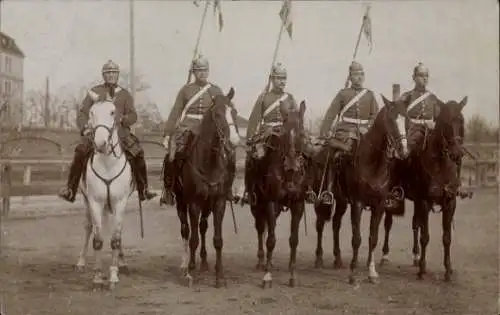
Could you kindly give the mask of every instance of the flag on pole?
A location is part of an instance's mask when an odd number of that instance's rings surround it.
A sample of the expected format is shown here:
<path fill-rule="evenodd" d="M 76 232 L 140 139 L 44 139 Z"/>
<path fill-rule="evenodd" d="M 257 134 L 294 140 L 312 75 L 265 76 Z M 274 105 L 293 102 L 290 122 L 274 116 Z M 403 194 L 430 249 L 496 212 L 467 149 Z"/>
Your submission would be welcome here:
<path fill-rule="evenodd" d="M 221 5 L 221 0 L 214 0 L 213 7 L 214 5 L 214 16 L 217 15 L 218 15 L 218 21 L 219 31 L 222 31 L 223 25 L 224 24 L 223 21 Z"/>
<path fill-rule="evenodd" d="M 283 0 L 283 4 L 279 14 L 280 17 L 284 26 L 285 27 L 290 38 L 292 39 L 293 25 L 293 23 L 291 13 L 292 8 L 291 4 L 292 0 Z"/>
<path fill-rule="evenodd" d="M 365 35 L 368 41 L 369 49 L 370 53 L 372 50 L 372 32 L 371 19 L 369 15 L 369 12 L 371 7 L 369 6 L 367 6 L 365 13 L 363 17 L 363 24 L 362 29 L 363 27 L 363 32 Z"/>

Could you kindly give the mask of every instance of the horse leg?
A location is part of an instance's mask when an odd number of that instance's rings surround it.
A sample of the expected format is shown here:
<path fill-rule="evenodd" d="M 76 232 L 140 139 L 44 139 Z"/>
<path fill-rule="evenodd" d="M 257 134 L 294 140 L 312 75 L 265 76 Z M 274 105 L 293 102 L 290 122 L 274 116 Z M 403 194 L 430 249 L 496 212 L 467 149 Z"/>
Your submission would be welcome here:
<path fill-rule="evenodd" d="M 257 255 L 258 261 L 256 267 L 257 270 L 265 270 L 264 257 L 264 246 L 263 237 L 266 227 L 266 220 L 261 211 L 262 206 L 263 205 L 259 204 L 255 206 L 251 206 L 251 210 L 255 220 L 255 227 L 257 232 L 258 240 L 258 250 Z"/>
<path fill-rule="evenodd" d="M 222 286 L 226 286 L 227 284 L 225 280 L 223 269 L 222 257 L 223 239 L 222 231 L 223 227 L 223 221 L 225 213 L 226 197 L 218 198 L 216 202 L 215 201 L 213 216 L 214 229 L 213 244 L 216 251 L 216 262 L 215 266 L 216 280 L 216 288 L 220 288 Z"/>
<path fill-rule="evenodd" d="M 413 242 L 413 247 L 412 251 L 413 255 L 413 266 L 417 267 L 418 266 L 419 266 L 420 255 L 419 242 L 419 227 L 420 229 L 416 208 L 414 211 L 412 219 Z M 414 209 L 415 205 L 414 203 Z"/>
<path fill-rule="evenodd" d="M 200 222 L 199 225 L 199 229 L 201 238 L 201 242 L 200 257 L 201 258 L 200 271 L 208 271 L 209 269 L 208 263 L 207 260 L 206 239 L 206 234 L 208 227 L 208 216 L 210 212 L 204 212 L 201 216 Z"/>
<path fill-rule="evenodd" d="M 450 281 L 452 277 L 453 272 L 451 262 L 450 251 L 452 236 L 452 224 L 455 212 L 456 206 L 456 197 L 453 197 L 444 205 L 442 215 L 442 227 L 443 231 L 442 240 L 444 248 L 444 257 L 445 277 L 445 281 Z"/>
<path fill-rule="evenodd" d="M 391 232 L 393 221 L 393 215 L 385 211 L 384 226 L 385 231 L 384 242 L 382 251 L 383 255 L 381 259 L 380 264 L 381 266 L 388 262 L 389 260 L 389 250 L 390 252 L 389 246 L 390 230 Z"/>
<path fill-rule="evenodd" d="M 382 201 L 380 206 L 372 210 L 370 220 L 370 224 L 369 247 L 369 253 L 367 262 L 369 270 L 369 274 L 368 278 L 371 283 L 376 283 L 379 276 L 376 270 L 375 257 L 374 252 L 376 248 L 378 240 L 379 226 L 383 215 L 385 210 L 384 206 Z"/>
<path fill-rule="evenodd" d="M 334 260 L 333 267 L 336 269 L 340 269 L 343 265 L 341 256 L 340 243 L 340 232 L 342 221 L 343 216 L 347 209 L 347 202 L 344 200 L 336 200 L 335 212 L 332 219 L 332 226 L 334 246 L 333 252 L 334 254 Z"/>
<path fill-rule="evenodd" d="M 331 206 L 323 203 L 319 203 L 315 205 L 316 220 L 317 242 L 315 268 L 323 268 L 323 250 L 322 245 L 324 226 L 326 222 L 331 216 Z"/>
<path fill-rule="evenodd" d="M 191 204 L 189 207 L 189 216 L 192 232 L 190 236 L 190 240 L 189 244 L 190 248 L 190 255 L 189 266 L 188 266 L 190 270 L 194 270 L 196 267 L 196 251 L 199 245 L 199 232 L 198 234 L 199 227 L 200 215 L 202 211 L 201 207 L 200 207 L 197 202 Z"/>
<path fill-rule="evenodd" d="M 118 202 L 117 202 L 113 208 L 114 212 L 113 221 L 113 226 L 111 232 L 111 237 L 110 246 L 112 250 L 112 259 L 111 264 L 109 268 L 110 272 L 109 284 L 109 288 L 113 289 L 119 281 L 118 273 L 119 271 L 119 256 L 121 245 L 122 228 L 123 224 L 123 217 L 126 205 L 128 198 L 123 198 Z"/>
<path fill-rule="evenodd" d="M 360 225 L 362 209 L 360 202 L 351 203 L 351 213 L 352 239 L 351 241 L 353 254 L 352 259 L 350 265 L 350 273 L 349 280 L 350 284 L 355 284 L 357 280 L 356 278 L 358 263 L 359 248 L 361 244 L 361 238 Z"/>
<path fill-rule="evenodd" d="M 120 274 L 123 274 L 128 275 L 129 273 L 128 265 L 124 257 L 123 246 L 122 242 L 120 242 L 120 244 L 118 256 L 118 270 Z"/>
<path fill-rule="evenodd" d="M 93 199 L 89 199 L 89 204 L 92 217 L 94 222 L 94 232 L 93 243 L 92 241 L 94 252 L 95 262 L 93 282 L 93 289 L 102 289 L 104 282 L 103 283 L 102 262 L 102 255 L 103 239 L 102 235 L 103 217 L 103 208 L 101 204 Z"/>
<path fill-rule="evenodd" d="M 297 247 L 299 242 L 299 228 L 301 220 L 304 214 L 305 206 L 304 200 L 303 202 L 297 203 L 290 208 L 291 214 L 291 228 L 289 242 L 290 250 L 289 269 L 290 273 L 289 286 L 294 288 L 296 284 L 296 273 L 295 271 Z"/>
<path fill-rule="evenodd" d="M 91 215 L 89 206 L 87 201 L 85 201 L 86 211 L 84 223 L 85 236 L 84 237 L 84 243 L 79 255 L 79 257 L 76 266 L 76 270 L 80 272 L 83 272 L 85 268 L 86 263 L 86 259 L 88 252 L 88 246 L 90 241 L 90 237 L 92 233 L 92 228 L 93 230 Z"/>
<path fill-rule="evenodd" d="M 266 243 L 267 250 L 265 270 L 265 274 L 262 281 L 262 287 L 266 289 L 266 286 L 272 287 L 272 277 L 271 273 L 273 252 L 275 247 L 276 241 L 275 230 L 277 218 L 276 214 L 280 205 L 274 202 L 268 202 L 265 207 L 266 213 L 266 217 L 268 225 L 268 233 Z"/>
<path fill-rule="evenodd" d="M 190 229 L 188 219 L 188 211 L 187 207 L 182 198 L 178 198 L 177 203 L 177 212 L 179 219 L 181 223 L 181 236 L 183 244 L 183 251 L 181 263 L 180 268 L 182 273 L 186 280 L 188 280 L 189 287 L 191 286 L 193 281 L 192 277 L 189 272 L 188 264 L 189 248 L 189 243 Z"/>
<path fill-rule="evenodd" d="M 429 233 L 429 203 L 425 202 L 419 202 L 419 216 L 418 214 L 419 225 L 421 229 L 420 241 L 421 251 L 421 255 L 419 263 L 418 279 L 423 279 L 423 277 L 426 273 L 426 248 L 428 244 L 430 236 Z"/>

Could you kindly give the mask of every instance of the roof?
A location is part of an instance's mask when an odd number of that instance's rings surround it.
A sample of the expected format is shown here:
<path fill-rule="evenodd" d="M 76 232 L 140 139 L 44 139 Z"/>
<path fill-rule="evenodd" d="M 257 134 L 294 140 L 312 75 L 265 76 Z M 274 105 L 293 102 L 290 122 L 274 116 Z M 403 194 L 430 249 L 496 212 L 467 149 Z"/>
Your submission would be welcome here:
<path fill-rule="evenodd" d="M 20 57 L 24 58 L 25 56 L 24 54 L 18 46 L 13 38 L 2 32 L 0 32 L 0 50 L 14 55 Z"/>

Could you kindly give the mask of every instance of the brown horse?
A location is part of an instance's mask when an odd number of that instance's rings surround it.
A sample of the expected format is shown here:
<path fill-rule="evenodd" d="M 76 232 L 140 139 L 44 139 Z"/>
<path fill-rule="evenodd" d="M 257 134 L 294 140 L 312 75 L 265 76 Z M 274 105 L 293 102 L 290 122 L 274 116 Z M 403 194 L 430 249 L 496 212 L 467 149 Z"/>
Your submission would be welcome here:
<path fill-rule="evenodd" d="M 399 102 L 391 102 L 381 95 L 385 105 L 378 113 L 373 124 L 367 132 L 362 136 L 351 161 L 342 167 L 346 175 L 346 195 L 351 205 L 352 237 L 353 256 L 350 266 L 351 271 L 349 281 L 353 285 L 356 281 L 359 248 L 361 243 L 360 226 L 361 210 L 366 207 L 371 208 L 368 264 L 369 270 L 369 280 L 373 283 L 379 278 L 375 266 L 374 251 L 378 241 L 378 232 L 381 219 L 386 209 L 388 200 L 392 197 L 393 177 L 393 166 L 396 160 L 406 158 L 409 153 L 406 132 L 408 125 L 408 118 L 405 106 Z"/>
<path fill-rule="evenodd" d="M 412 220 L 414 265 L 419 267 L 418 277 L 421 279 L 426 272 L 426 247 L 429 241 L 429 228 L 428 221 L 429 213 L 435 204 L 442 208 L 442 219 L 445 273 L 445 280 L 449 281 L 453 273 L 450 258 L 451 228 L 456 206 L 456 196 L 460 182 L 459 169 L 463 155 L 462 146 L 464 134 L 464 119 L 462 111 L 467 102 L 467 97 L 460 102 L 450 101 L 439 105 L 439 112 L 434 130 L 425 134 L 424 145 L 417 147 L 411 147 L 411 154 L 408 161 L 402 161 L 397 167 L 400 174 L 406 174 L 401 178 L 405 193 L 405 197 L 414 202 L 414 211 Z M 386 213 L 385 224 L 385 237 L 383 251 L 386 260 L 389 253 L 389 238 L 392 225 L 392 215 Z M 419 258 L 419 232 L 421 232 L 420 239 L 420 245 L 422 249 L 422 254 Z"/>
<path fill-rule="evenodd" d="M 285 208 L 289 208 L 291 213 L 290 257 L 289 264 L 290 276 L 289 285 L 293 287 L 296 282 L 295 266 L 296 260 L 296 252 L 299 239 L 299 224 L 304 213 L 307 183 L 306 178 L 305 137 L 303 122 L 306 102 L 302 101 L 299 108 L 285 108 L 281 103 L 280 110 L 283 120 L 283 124 L 274 128 L 262 137 L 265 149 L 262 157 L 258 160 L 247 158 L 246 176 L 247 187 L 253 187 L 254 196 L 251 205 L 251 211 L 254 218 L 258 239 L 258 269 L 264 268 L 265 274 L 262 281 L 262 287 L 272 286 L 271 270 L 273 253 L 276 241 L 275 230 L 277 219 L 280 214 Z M 266 230 L 268 234 L 266 243 L 267 251 L 267 260 L 264 265 L 264 254 L 263 237 Z"/>
<path fill-rule="evenodd" d="M 317 242 L 315 268 L 323 268 L 323 249 L 322 244 L 324 227 L 327 221 L 332 220 L 332 225 L 334 245 L 334 268 L 341 268 L 342 264 L 339 236 L 342 218 L 346 211 L 349 200 L 347 196 L 346 181 L 346 176 L 351 176 L 342 170 L 349 157 L 348 153 L 334 159 L 339 152 L 348 150 L 347 146 L 342 148 L 342 144 L 334 139 L 327 139 L 326 141 L 322 141 L 321 146 L 315 155 L 308 175 L 312 177 L 313 189 L 319 196 L 314 204 L 316 219 Z M 335 210 L 332 219 L 332 211 L 335 204 Z M 352 206 L 351 211 L 356 210 Z M 350 217 L 354 217 L 352 213 Z"/>
<path fill-rule="evenodd" d="M 227 95 L 218 95 L 213 98 L 213 103 L 203 117 L 197 134 L 189 142 L 185 160 L 181 165 L 180 176 L 175 179 L 174 191 L 177 197 L 177 210 L 181 225 L 181 234 L 183 241 L 184 251 L 182 259 L 181 270 L 191 286 L 193 281 L 190 271 L 196 268 L 195 257 L 199 243 L 198 226 L 201 237 L 201 271 L 208 270 L 207 254 L 205 242 L 208 225 L 207 218 L 213 213 L 214 234 L 213 242 L 216 252 L 216 263 L 215 267 L 216 279 L 216 287 L 220 287 L 226 284 L 224 277 L 222 261 L 222 250 L 223 244 L 222 225 L 225 212 L 227 197 L 232 185 L 235 175 L 235 146 L 240 142 L 235 120 L 237 113 L 231 102 L 235 91 L 232 87 Z"/>

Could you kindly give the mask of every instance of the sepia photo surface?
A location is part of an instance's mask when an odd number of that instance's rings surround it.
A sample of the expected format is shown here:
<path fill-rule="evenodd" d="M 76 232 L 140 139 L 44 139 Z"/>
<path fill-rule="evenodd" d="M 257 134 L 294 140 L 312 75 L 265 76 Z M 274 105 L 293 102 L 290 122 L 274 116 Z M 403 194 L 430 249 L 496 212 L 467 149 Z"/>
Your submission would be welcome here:
<path fill-rule="evenodd" d="M 499 155 L 499 4 L 494 0 L 422 1 L 176 0 L 69 1 L 0 0 L 0 314 L 395 314 L 500 314 L 498 210 Z"/>

